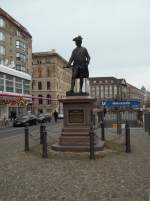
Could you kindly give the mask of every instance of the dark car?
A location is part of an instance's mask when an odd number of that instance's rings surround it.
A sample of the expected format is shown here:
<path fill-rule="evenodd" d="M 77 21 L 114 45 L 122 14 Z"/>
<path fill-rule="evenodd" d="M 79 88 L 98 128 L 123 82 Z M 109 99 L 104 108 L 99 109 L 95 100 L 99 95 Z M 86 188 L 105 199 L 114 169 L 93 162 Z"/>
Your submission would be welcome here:
<path fill-rule="evenodd" d="M 41 113 L 43 114 L 39 114 L 37 118 L 39 123 L 44 123 L 52 121 L 51 120 L 51 116 L 48 114 L 47 114 Z"/>
<path fill-rule="evenodd" d="M 31 115 L 25 115 L 18 117 L 14 120 L 13 126 L 15 127 L 20 126 L 32 125 L 36 125 L 37 123 L 37 117 L 35 115 L 29 114 Z"/>

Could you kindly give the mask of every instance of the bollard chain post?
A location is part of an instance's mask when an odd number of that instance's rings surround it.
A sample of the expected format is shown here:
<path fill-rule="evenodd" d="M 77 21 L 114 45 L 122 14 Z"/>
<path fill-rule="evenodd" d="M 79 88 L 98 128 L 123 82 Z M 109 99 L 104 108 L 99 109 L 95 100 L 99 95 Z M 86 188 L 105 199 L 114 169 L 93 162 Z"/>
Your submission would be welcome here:
<path fill-rule="evenodd" d="M 104 141 L 105 141 L 105 134 L 104 121 L 102 121 L 101 124 L 101 140 Z"/>
<path fill-rule="evenodd" d="M 128 123 L 126 121 L 125 129 L 126 141 L 125 145 L 126 143 L 126 153 L 130 153 L 131 151 L 130 137 L 130 128 Z"/>
<path fill-rule="evenodd" d="M 89 133 L 90 145 L 90 159 L 95 160 L 95 156 L 94 143 L 94 138 L 95 134 L 93 130 L 91 128 Z"/>
<path fill-rule="evenodd" d="M 44 158 L 48 158 L 48 154 L 47 145 L 47 133 L 45 129 L 43 132 L 43 140 L 42 138 L 43 142 L 42 140 L 43 144 L 43 150 L 42 157 Z"/>
<path fill-rule="evenodd" d="M 25 151 L 29 151 L 29 129 L 27 125 L 26 125 L 24 130 L 25 136 Z"/>

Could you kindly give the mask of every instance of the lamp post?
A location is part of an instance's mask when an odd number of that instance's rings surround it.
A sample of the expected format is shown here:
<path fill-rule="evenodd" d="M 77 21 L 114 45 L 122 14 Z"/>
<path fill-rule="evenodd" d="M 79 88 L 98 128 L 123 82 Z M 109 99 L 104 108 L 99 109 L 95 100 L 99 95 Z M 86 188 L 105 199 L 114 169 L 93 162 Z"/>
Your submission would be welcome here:
<path fill-rule="evenodd" d="M 125 80 L 122 80 L 121 83 L 119 79 L 117 85 L 117 100 L 121 100 L 126 98 L 126 88 L 127 86 Z M 121 124 L 121 108 L 122 107 L 118 106 L 117 111 L 117 133 L 118 135 L 122 133 Z"/>

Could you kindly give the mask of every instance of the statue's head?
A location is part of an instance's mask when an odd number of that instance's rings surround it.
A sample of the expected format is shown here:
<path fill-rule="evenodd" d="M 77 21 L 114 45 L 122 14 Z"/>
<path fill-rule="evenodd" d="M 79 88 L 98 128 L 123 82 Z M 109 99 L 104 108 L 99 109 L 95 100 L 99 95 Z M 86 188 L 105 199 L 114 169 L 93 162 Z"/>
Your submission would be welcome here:
<path fill-rule="evenodd" d="M 82 42 L 82 39 L 84 39 L 80 36 L 78 36 L 74 38 L 73 41 L 75 41 L 75 42 L 77 46 L 81 46 Z"/>

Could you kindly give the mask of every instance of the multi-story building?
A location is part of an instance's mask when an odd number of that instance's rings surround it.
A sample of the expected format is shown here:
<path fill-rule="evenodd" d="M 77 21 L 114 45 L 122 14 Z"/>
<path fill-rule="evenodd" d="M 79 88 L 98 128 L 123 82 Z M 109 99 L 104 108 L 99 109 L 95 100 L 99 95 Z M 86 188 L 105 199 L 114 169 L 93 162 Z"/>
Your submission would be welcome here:
<path fill-rule="evenodd" d="M 144 107 L 146 108 L 150 108 L 150 92 L 147 90 L 142 91 L 144 92 Z"/>
<path fill-rule="evenodd" d="M 60 111 L 61 113 L 62 107 L 58 100 L 66 96 L 66 91 L 70 90 L 71 76 L 71 70 L 69 69 L 63 68 L 67 65 L 67 61 L 57 53 L 53 50 L 49 52 L 41 52 L 33 53 L 32 56 L 33 60 L 32 69 L 33 74 L 32 75 L 33 78 L 32 83 L 33 106 L 33 111 L 36 113 L 42 112 L 51 113 L 56 109 L 59 113 Z M 39 97 L 39 99 L 35 98 L 35 100 L 34 97 Z"/>
<path fill-rule="evenodd" d="M 98 102 L 99 101 L 102 101 L 114 99 L 125 99 L 126 97 L 126 83 L 125 79 L 118 79 L 114 77 L 92 77 L 88 80 L 90 80 L 90 94 L 91 96 L 96 98 Z"/>
<path fill-rule="evenodd" d="M 132 85 L 128 83 L 127 84 L 127 99 L 137 99 L 141 101 L 141 105 L 142 104 L 144 103 L 144 99 L 145 93 L 143 90 L 139 89 Z"/>
<path fill-rule="evenodd" d="M 28 104 L 32 101 L 30 94 L 31 88 L 31 82 L 31 78 L 32 54 L 32 38 L 28 30 L 2 9 L 0 7 L 0 119 L 8 118 L 13 110 L 16 114 L 26 112 Z"/>
<path fill-rule="evenodd" d="M 31 73 L 32 59 L 32 37 L 26 28 L 23 26 L 7 13 L 2 9 L 0 7 L 0 64 L 7 66 L 14 69 L 28 73 Z"/>

